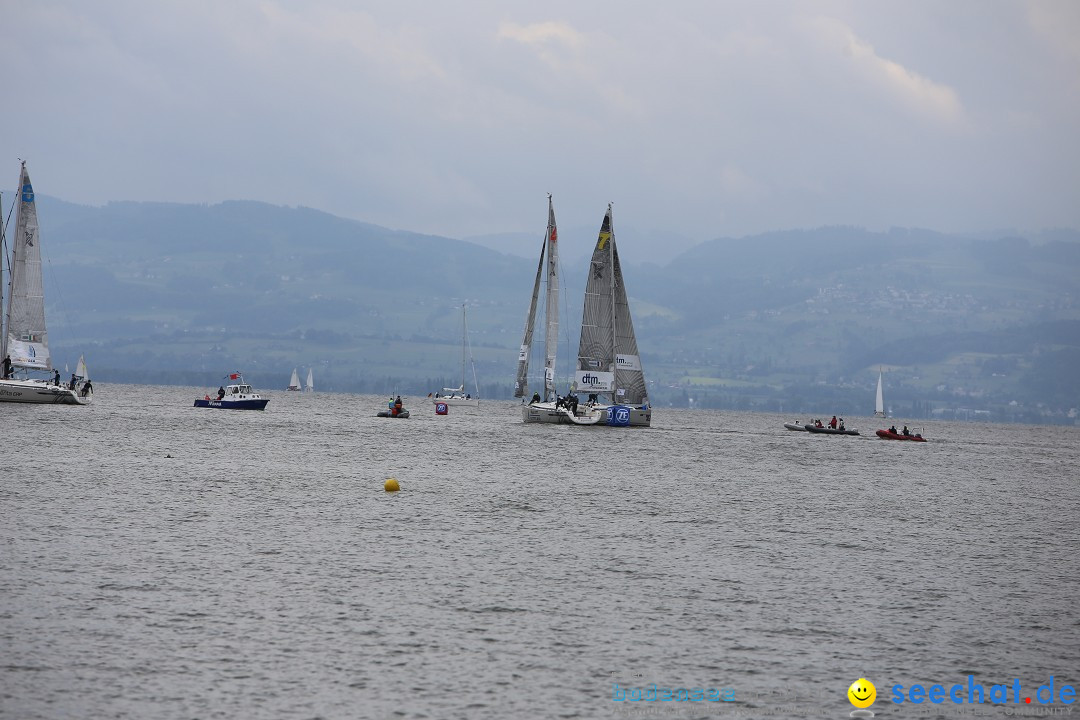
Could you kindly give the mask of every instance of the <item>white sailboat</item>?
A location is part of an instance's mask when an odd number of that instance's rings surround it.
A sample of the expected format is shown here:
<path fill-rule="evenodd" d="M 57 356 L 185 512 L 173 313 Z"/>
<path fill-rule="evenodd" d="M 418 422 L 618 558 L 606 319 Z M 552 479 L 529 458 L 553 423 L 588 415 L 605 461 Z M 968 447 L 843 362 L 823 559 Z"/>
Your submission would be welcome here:
<path fill-rule="evenodd" d="M 449 406 L 468 407 L 479 407 L 479 395 L 476 375 L 475 362 L 472 358 L 471 347 L 468 337 L 468 331 L 466 311 L 466 307 L 463 303 L 462 309 L 463 325 L 461 384 L 458 388 L 442 388 L 441 392 L 436 393 L 431 398 L 433 403 L 437 404 L 442 403 Z M 474 390 L 472 394 L 465 391 L 465 376 L 467 360 L 467 354 L 472 361 L 472 365 L 474 384 Z"/>
<path fill-rule="evenodd" d="M 543 422 L 560 423 L 563 414 L 559 405 L 555 385 L 555 366 L 558 336 L 558 303 L 559 299 L 558 276 L 558 235 L 551 195 L 549 194 L 549 217 L 539 259 L 522 343 L 519 354 L 514 397 L 529 397 L 528 370 L 532 348 L 535 321 L 542 279 L 545 287 L 544 380 L 543 394 L 536 390 L 527 405 L 523 406 L 523 421 L 529 423 Z"/>
<path fill-rule="evenodd" d="M 312 368 L 309 367 L 306 380 L 304 391 L 314 393 L 313 376 Z"/>
<path fill-rule="evenodd" d="M 45 317 L 39 228 L 34 193 L 24 161 L 21 166 L 17 203 L 15 231 L 12 240 L 7 305 L 3 331 L 0 335 L 0 355 L 2 366 L 0 377 L 0 402 L 84 405 L 92 400 L 93 390 L 85 371 L 85 361 L 80 357 L 81 376 L 78 371 L 68 383 L 61 385 L 59 370 L 52 368 Z M 47 377 L 34 376 L 43 372 Z"/>
<path fill-rule="evenodd" d="M 301 389 L 298 373 L 295 367 L 292 372 L 289 384 L 286 389 L 288 391 L 301 391 L 302 387 Z"/>
<path fill-rule="evenodd" d="M 881 418 L 886 418 L 887 416 L 884 408 L 883 397 L 882 372 L 879 367 L 879 377 L 877 382 L 875 406 L 875 410 L 874 417 Z"/>

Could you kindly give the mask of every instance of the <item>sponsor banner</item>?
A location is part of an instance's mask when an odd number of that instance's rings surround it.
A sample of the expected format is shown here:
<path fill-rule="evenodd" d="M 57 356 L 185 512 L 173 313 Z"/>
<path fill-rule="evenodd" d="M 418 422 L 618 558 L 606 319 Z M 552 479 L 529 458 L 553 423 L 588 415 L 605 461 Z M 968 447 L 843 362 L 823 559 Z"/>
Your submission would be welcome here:
<path fill-rule="evenodd" d="M 630 424 L 630 408 L 623 405 L 617 405 L 607 408 L 607 423 L 609 426 L 622 427 L 628 427 Z"/>
<path fill-rule="evenodd" d="M 520 348 L 519 353 L 519 362 L 524 361 L 528 358 L 529 350 L 528 346 L 523 344 Z"/>
<path fill-rule="evenodd" d="M 612 392 L 614 388 L 614 373 L 588 370 L 589 371 L 577 370 L 575 376 L 575 381 L 578 389 L 583 392 L 597 393 L 600 392 Z"/>
<path fill-rule="evenodd" d="M 620 354 L 616 356 L 616 365 L 617 369 L 622 370 L 641 371 L 639 356 L 635 355 L 624 355 Z"/>
<path fill-rule="evenodd" d="M 550 367 L 545 367 L 545 381 L 548 386 L 554 386 L 555 377 L 554 368 Z"/>

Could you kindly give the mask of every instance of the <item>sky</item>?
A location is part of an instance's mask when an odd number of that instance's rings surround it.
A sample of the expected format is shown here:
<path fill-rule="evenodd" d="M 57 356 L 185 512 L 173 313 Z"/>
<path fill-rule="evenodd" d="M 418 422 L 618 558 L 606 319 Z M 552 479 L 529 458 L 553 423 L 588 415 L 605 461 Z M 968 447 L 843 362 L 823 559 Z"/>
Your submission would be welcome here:
<path fill-rule="evenodd" d="M 14 188 L 20 158 L 27 159 L 36 192 L 91 206 L 119 200 L 213 203 L 236 199 L 309 207 L 383 226 L 459 238 L 498 233 L 543 233 L 551 192 L 560 228 L 598 228 L 608 201 L 614 203 L 615 226 L 639 240 L 641 255 L 716 238 L 827 225 L 926 228 L 958 234 L 1080 226 L 1080 3 L 1070 0 L 680 1 L 649 3 L 626 0 L 490 0 L 366 2 L 362 0 L 35 0 L 0 0 L 0 65 L 4 71 L 0 142 Z"/>

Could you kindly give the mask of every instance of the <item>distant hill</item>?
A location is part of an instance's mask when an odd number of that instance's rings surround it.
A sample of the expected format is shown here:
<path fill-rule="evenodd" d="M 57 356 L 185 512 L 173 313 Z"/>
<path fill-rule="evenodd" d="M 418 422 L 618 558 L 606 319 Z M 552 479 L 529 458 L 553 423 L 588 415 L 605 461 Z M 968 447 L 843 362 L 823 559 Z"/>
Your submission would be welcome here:
<path fill-rule="evenodd" d="M 470 242 L 388 229 L 307 209 L 243 202 L 202 205 L 115 202 L 101 207 L 79 206 L 39 195 L 50 331 L 55 357 L 71 363 L 84 351 L 97 380 L 215 384 L 225 370 L 242 369 L 258 386 L 283 388 L 293 366 L 314 366 L 320 387 L 327 390 L 424 392 L 460 381 L 460 304 L 468 303 L 472 342 L 485 397 L 508 397 L 540 246 L 540 234 L 502 252 Z M 1028 237 L 966 238 L 911 228 L 877 232 L 849 227 L 828 227 L 713 240 L 681 251 L 663 265 L 640 263 L 619 243 L 645 370 L 655 403 L 715 407 L 744 407 L 820 414 L 869 412 L 878 366 L 887 367 L 887 395 L 897 411 L 914 416 L 978 411 L 998 420 L 1074 422 L 1080 396 L 1070 363 L 1080 350 L 1080 232 L 1056 229 Z M 576 343 L 587 254 L 592 240 L 563 232 L 564 313 L 559 365 L 568 369 Z"/>

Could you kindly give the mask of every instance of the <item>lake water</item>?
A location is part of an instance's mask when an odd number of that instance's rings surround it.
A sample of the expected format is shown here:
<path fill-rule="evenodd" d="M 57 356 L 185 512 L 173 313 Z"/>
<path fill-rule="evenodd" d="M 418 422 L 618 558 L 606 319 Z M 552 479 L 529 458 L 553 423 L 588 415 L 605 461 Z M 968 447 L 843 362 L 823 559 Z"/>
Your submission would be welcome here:
<path fill-rule="evenodd" d="M 1023 702 L 1053 676 L 1056 690 L 1080 684 L 1080 428 L 925 422 L 926 444 L 877 440 L 871 433 L 882 421 L 848 417 L 861 438 L 785 432 L 779 415 L 657 409 L 650 430 L 523 425 L 516 403 L 493 402 L 438 418 L 426 399 L 406 398 L 410 420 L 375 418 L 386 397 L 273 392 L 265 413 L 191 408 L 207 388 L 99 385 L 93 407 L 0 406 L 5 436 L 0 491 L 0 717 L 15 718 L 590 718 L 646 712 L 655 717 L 849 717 L 848 686 L 862 676 L 878 686 L 874 711 L 886 717 L 951 717 L 972 705 L 892 703 L 892 686 L 964 684 L 1009 684 L 1008 706 L 978 705 L 983 714 L 1065 707 Z M 647 693 L 656 687 L 721 689 L 725 700 L 617 701 L 619 691 Z M 383 492 L 388 477 L 399 479 L 401 493 Z"/>

